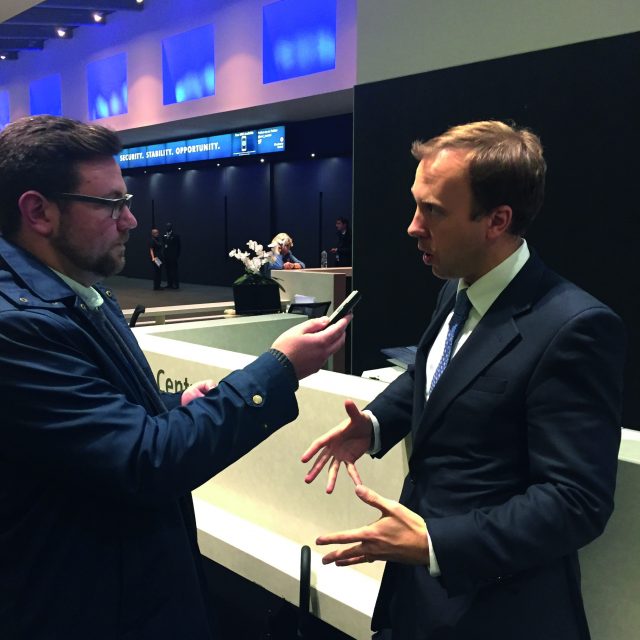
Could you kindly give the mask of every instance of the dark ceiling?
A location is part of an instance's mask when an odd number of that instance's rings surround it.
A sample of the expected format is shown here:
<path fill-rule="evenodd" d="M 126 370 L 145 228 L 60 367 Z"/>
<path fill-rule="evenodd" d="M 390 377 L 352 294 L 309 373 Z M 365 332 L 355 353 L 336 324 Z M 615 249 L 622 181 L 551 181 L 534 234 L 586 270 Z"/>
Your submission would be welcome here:
<path fill-rule="evenodd" d="M 103 28 L 108 24 L 110 16 L 117 11 L 141 11 L 144 7 L 144 0 L 46 0 L 0 23 L 0 58 L 4 60 L 16 60 L 22 50 L 42 50 L 46 48 L 46 41 L 50 39 L 71 39 L 75 29 Z"/>

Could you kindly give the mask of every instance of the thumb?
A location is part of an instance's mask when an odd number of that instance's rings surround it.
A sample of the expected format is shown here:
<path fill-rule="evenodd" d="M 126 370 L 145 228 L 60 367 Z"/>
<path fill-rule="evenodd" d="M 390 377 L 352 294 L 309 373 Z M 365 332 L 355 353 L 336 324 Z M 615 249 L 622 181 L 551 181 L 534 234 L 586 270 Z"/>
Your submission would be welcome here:
<path fill-rule="evenodd" d="M 352 421 L 359 419 L 361 415 L 360 411 L 352 399 L 345 399 L 344 404 L 346 412 Z"/>
<path fill-rule="evenodd" d="M 388 514 L 393 503 L 371 489 L 361 484 L 356 486 L 355 493 L 362 501 L 371 506 L 380 510 L 383 515 Z"/>

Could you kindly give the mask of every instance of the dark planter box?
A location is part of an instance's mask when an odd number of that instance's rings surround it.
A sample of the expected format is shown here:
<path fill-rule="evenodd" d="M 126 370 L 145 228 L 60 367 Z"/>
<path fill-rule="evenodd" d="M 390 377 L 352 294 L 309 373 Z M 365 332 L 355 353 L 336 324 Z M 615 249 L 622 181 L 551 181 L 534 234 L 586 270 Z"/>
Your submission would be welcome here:
<path fill-rule="evenodd" d="M 235 310 L 237 314 L 260 314 L 281 312 L 281 307 L 279 289 L 277 284 L 242 284 L 238 285 L 233 285 L 233 291 Z"/>

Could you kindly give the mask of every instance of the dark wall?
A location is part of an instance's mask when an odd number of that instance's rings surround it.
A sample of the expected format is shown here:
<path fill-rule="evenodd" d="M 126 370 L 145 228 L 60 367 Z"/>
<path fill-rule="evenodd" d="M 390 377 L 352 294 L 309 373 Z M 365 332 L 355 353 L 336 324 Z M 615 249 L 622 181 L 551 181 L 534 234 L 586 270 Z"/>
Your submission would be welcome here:
<path fill-rule="evenodd" d="M 455 124 L 482 119 L 512 120 L 540 134 L 549 168 L 545 206 L 526 238 L 547 264 L 612 307 L 625 320 L 630 342 L 626 379 L 624 426 L 640 428 L 640 307 L 633 292 L 640 265 L 636 246 L 640 237 L 640 220 L 638 188 L 640 136 L 638 121 L 640 110 L 640 34 L 635 33 L 355 87 L 354 113 L 354 286 L 365 294 L 354 319 L 353 346 L 354 373 L 384 365 L 380 347 L 415 344 L 426 327 L 441 283 L 424 268 L 414 240 L 405 235 L 415 207 L 409 191 L 417 164 L 408 151 L 414 138 L 427 139 Z"/>
<path fill-rule="evenodd" d="M 335 245 L 335 219 L 339 216 L 351 217 L 352 162 L 351 158 L 352 124 L 351 115 L 287 125 L 287 153 L 265 156 L 262 164 L 259 157 L 242 158 L 219 165 L 215 162 L 169 167 L 153 172 L 131 171 L 124 174 L 129 190 L 135 197 L 134 212 L 138 220 L 138 227 L 131 235 L 127 248 L 127 264 L 122 274 L 130 277 L 151 278 L 148 242 L 153 223 L 163 232 L 165 224 L 170 221 L 181 238 L 182 254 L 179 264 L 181 282 L 229 286 L 243 272 L 240 262 L 227 256 L 232 248 L 246 249 L 246 242 L 251 239 L 267 245 L 277 232 L 288 232 L 294 240 L 294 254 L 310 267 L 319 267 L 321 249 Z"/>

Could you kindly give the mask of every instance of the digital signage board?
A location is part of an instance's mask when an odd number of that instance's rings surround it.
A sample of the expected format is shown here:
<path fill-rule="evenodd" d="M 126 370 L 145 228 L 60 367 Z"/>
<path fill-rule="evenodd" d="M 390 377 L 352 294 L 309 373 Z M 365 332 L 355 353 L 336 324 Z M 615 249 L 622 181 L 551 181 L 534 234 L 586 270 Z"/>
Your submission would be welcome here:
<path fill-rule="evenodd" d="M 150 145 L 123 149 L 116 157 L 122 169 L 145 168 L 166 165 L 253 155 L 281 152 L 285 150 L 285 125 L 271 127 L 178 141 L 162 142 Z"/>

